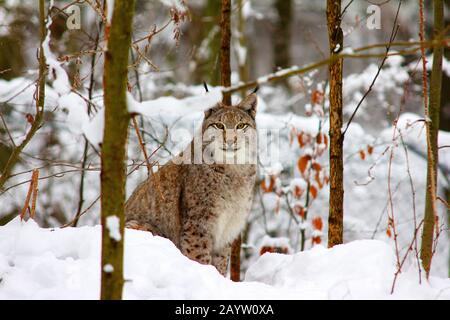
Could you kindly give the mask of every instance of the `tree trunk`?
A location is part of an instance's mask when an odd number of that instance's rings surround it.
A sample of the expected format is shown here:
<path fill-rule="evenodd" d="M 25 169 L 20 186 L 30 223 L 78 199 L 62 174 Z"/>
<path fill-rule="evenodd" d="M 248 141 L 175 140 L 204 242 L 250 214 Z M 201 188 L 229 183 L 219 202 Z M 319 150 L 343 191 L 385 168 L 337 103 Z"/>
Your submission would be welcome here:
<path fill-rule="evenodd" d="M 425 207 L 424 222 L 421 246 L 421 258 L 424 269 L 428 278 L 430 270 L 432 257 L 433 243 L 436 213 L 436 199 L 437 177 L 438 151 L 438 141 L 439 121 L 442 81 L 442 69 L 443 47 L 437 47 L 433 49 L 433 61 L 430 84 L 428 115 L 430 119 L 427 132 L 428 150 L 427 175 L 426 203 Z M 434 37 L 442 37 L 441 33 L 444 29 L 443 8 L 443 0 L 434 0 L 434 26 L 433 31 Z"/>
<path fill-rule="evenodd" d="M 240 235 L 233 243 L 231 248 L 230 265 L 230 277 L 232 281 L 239 282 L 240 280 L 240 262 L 241 246 L 242 238 Z"/>
<path fill-rule="evenodd" d="M 221 84 L 223 87 L 227 87 L 231 86 L 231 75 L 230 54 L 231 32 L 231 0 L 222 0 L 221 15 L 221 21 L 220 25 L 221 29 L 220 63 L 221 67 Z M 240 241 L 241 237 L 239 237 L 232 244 L 230 260 L 230 271 L 232 280 L 236 281 L 240 281 L 240 255 L 241 243 Z M 227 105 L 231 105 L 231 94 L 227 93 L 224 93 L 223 98 L 223 103 Z"/>
<path fill-rule="evenodd" d="M 200 43 L 196 54 L 194 58 L 196 63 L 196 69 L 192 76 L 195 83 L 206 81 L 215 86 L 220 85 L 220 73 L 218 72 L 220 56 L 220 38 L 219 36 L 220 30 L 219 26 L 220 22 L 221 2 L 217 0 L 207 0 L 205 8 L 197 14 L 199 15 L 193 14 L 193 19 L 191 25 L 187 33 L 192 35 L 191 40 L 192 43 Z M 206 46 L 208 52 L 206 55 L 199 49 Z M 195 10 L 193 7 L 191 10 Z"/>
<path fill-rule="evenodd" d="M 231 86 L 231 77 L 230 54 L 231 28 L 230 22 L 231 8 L 231 0 L 222 0 L 221 17 L 221 49 L 220 54 L 221 76 L 221 84 L 223 87 L 227 87 Z M 231 94 L 225 93 L 223 96 L 223 103 L 231 106 Z"/>
<path fill-rule="evenodd" d="M 444 72 L 443 74 L 441 96 L 440 121 L 440 130 L 450 131 L 450 75 L 448 75 Z M 448 46 L 444 48 L 444 58 L 450 61 L 450 49 Z M 444 15 L 444 25 L 450 25 L 450 15 L 446 14 L 448 15 Z M 444 10 L 447 10 L 448 13 L 450 9 L 450 2 L 444 2 Z"/>
<path fill-rule="evenodd" d="M 330 190 L 329 209 L 328 232 L 328 247 L 343 243 L 343 203 L 344 199 L 343 176 L 343 141 L 344 137 L 341 131 L 343 122 L 342 103 L 342 83 L 343 59 L 335 59 L 329 64 L 330 100 L 330 127 L 329 131 L 330 141 Z M 331 56 L 338 54 L 343 49 L 343 33 L 340 26 L 341 22 L 341 0 L 327 0 L 327 10 L 326 8 L 330 53 Z"/>
<path fill-rule="evenodd" d="M 281 68 L 285 68 L 290 66 L 290 43 L 291 33 L 292 7 L 292 0 L 276 0 L 274 5 L 278 15 L 278 19 L 275 25 L 275 29 L 273 33 L 274 55 L 275 69 Z"/>
<path fill-rule="evenodd" d="M 238 12 L 237 22 L 238 42 L 238 49 L 236 53 L 237 61 L 238 62 L 239 80 L 244 83 L 249 80 L 248 71 L 248 67 L 247 60 L 248 62 L 249 51 L 247 45 L 247 41 L 245 35 L 245 18 L 243 14 L 243 4 L 244 6 L 243 0 L 237 0 Z M 243 99 L 247 95 L 246 90 L 241 90 L 241 98 Z M 240 50 L 246 52 L 243 54 Z"/>
<path fill-rule="evenodd" d="M 105 58 L 103 83 L 104 89 L 105 120 L 104 133 L 101 155 L 101 219 L 102 227 L 101 300 L 121 299 L 124 280 L 123 275 L 124 222 L 125 185 L 126 181 L 126 148 L 127 132 L 130 116 L 127 109 L 126 97 L 128 56 L 130 46 L 132 22 L 134 10 L 134 0 L 115 0 L 111 25 L 109 31 L 109 36 Z"/>

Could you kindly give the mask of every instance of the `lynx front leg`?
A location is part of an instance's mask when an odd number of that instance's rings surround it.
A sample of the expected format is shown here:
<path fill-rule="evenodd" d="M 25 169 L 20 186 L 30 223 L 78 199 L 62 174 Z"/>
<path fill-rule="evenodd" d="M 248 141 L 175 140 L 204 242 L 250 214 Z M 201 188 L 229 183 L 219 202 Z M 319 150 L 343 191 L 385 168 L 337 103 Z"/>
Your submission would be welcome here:
<path fill-rule="evenodd" d="M 212 265 L 215 266 L 218 271 L 225 277 L 227 272 L 228 264 L 229 259 L 231 251 L 231 245 L 228 245 L 224 247 L 224 248 L 217 252 L 214 252 L 212 256 Z"/>
<path fill-rule="evenodd" d="M 189 258 L 203 264 L 211 264 L 212 256 L 211 258 L 212 246 L 212 236 L 206 229 L 204 225 L 201 225 L 187 222 L 183 227 L 180 244 L 180 248 L 182 253 Z"/>

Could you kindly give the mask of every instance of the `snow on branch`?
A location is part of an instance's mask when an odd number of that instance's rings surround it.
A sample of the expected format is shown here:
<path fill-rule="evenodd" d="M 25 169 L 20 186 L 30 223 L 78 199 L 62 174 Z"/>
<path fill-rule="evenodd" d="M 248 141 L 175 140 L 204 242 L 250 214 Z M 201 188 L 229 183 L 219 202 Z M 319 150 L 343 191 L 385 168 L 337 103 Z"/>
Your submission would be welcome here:
<path fill-rule="evenodd" d="M 444 38 L 441 42 L 429 41 L 406 41 L 392 42 L 376 44 L 353 49 L 344 48 L 340 53 L 314 63 L 308 64 L 302 67 L 294 66 L 263 76 L 255 80 L 228 87 L 223 89 L 223 93 L 232 93 L 253 88 L 257 86 L 279 81 L 293 76 L 306 73 L 327 65 L 339 59 L 355 59 L 378 58 L 382 58 L 396 56 L 416 55 L 420 51 L 421 45 L 425 48 L 448 47 L 448 43 L 450 43 L 450 38 Z M 378 48 L 386 48 L 387 46 L 392 47 L 404 47 L 404 49 L 386 54 L 386 52 L 380 53 L 360 53 L 360 52 Z"/>
<path fill-rule="evenodd" d="M 129 92 L 127 97 L 128 109 L 131 115 L 136 114 L 141 114 L 147 117 L 152 117 L 164 115 L 174 115 L 182 117 L 195 113 L 203 112 L 214 106 L 222 100 L 222 95 L 221 88 L 215 88 L 201 95 L 191 96 L 182 99 L 178 99 L 171 96 L 157 98 L 157 99 L 140 102 L 136 101 Z M 101 143 L 103 139 L 104 117 L 104 110 L 102 109 L 89 121 L 85 121 L 86 117 L 82 114 L 78 115 L 83 118 L 81 127 L 84 134 L 93 146 L 98 147 Z M 74 116 L 72 121 L 79 121 Z"/>

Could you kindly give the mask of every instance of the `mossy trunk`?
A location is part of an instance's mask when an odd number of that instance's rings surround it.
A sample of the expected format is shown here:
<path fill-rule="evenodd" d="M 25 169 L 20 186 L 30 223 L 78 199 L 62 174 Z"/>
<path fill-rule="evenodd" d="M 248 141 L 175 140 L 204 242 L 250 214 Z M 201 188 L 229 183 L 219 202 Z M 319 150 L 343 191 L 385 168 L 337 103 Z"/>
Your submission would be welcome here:
<path fill-rule="evenodd" d="M 428 279 L 431 266 L 436 213 L 433 207 L 433 201 L 436 202 L 435 193 L 437 189 L 438 139 L 440 106 L 441 100 L 442 79 L 443 47 L 435 47 L 433 50 L 433 62 L 431 75 L 428 114 L 430 119 L 428 132 L 429 138 L 427 172 L 427 180 L 426 199 L 423 230 L 422 234 L 421 251 L 420 257 Z M 433 33 L 434 37 L 442 37 L 441 34 L 444 28 L 444 17 L 443 0 L 433 0 L 434 10 L 434 24 Z M 432 192 L 433 187 L 434 193 Z"/>
<path fill-rule="evenodd" d="M 329 131 L 330 141 L 330 149 L 329 153 L 330 161 L 330 187 L 329 208 L 328 231 L 328 247 L 343 243 L 343 204 L 344 198 L 343 175 L 343 143 L 344 137 L 341 130 L 343 122 L 342 101 L 342 83 L 343 59 L 336 59 L 329 63 L 330 103 L 330 127 Z M 327 10 L 326 8 L 328 30 L 330 53 L 331 58 L 343 49 L 343 33 L 341 27 L 341 0 L 327 0 Z"/>
<path fill-rule="evenodd" d="M 101 219 L 102 227 L 101 300 L 121 299 L 124 281 L 123 272 L 124 226 L 124 213 L 126 170 L 126 148 L 127 132 L 130 116 L 128 112 L 126 98 L 128 57 L 131 39 L 131 33 L 134 8 L 134 0 L 115 0 L 105 57 L 103 83 L 104 89 L 105 122 L 104 129 L 104 134 L 101 153 Z M 114 221 L 119 221 L 118 231 L 114 225 Z"/>

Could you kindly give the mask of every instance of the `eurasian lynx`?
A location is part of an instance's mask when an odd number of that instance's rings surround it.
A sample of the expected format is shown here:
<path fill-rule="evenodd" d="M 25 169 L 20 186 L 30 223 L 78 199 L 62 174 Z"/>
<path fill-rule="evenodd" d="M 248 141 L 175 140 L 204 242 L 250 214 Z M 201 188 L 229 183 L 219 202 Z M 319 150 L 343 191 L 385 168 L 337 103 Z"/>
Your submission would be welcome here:
<path fill-rule="evenodd" d="M 255 120 L 257 99 L 256 94 L 252 93 L 235 106 L 228 106 L 220 103 L 205 113 L 202 128 L 201 155 L 196 154 L 195 138 L 184 152 L 167 163 L 147 180 L 138 186 L 125 205 L 127 227 L 150 231 L 154 234 L 168 238 L 179 248 L 184 255 L 203 264 L 213 264 L 224 276 L 226 273 L 231 243 L 238 237 L 245 225 L 251 206 L 256 175 L 256 124 Z"/>

